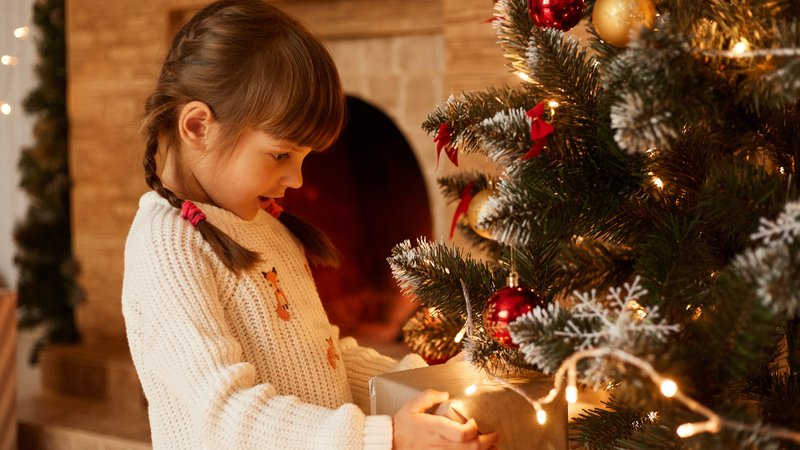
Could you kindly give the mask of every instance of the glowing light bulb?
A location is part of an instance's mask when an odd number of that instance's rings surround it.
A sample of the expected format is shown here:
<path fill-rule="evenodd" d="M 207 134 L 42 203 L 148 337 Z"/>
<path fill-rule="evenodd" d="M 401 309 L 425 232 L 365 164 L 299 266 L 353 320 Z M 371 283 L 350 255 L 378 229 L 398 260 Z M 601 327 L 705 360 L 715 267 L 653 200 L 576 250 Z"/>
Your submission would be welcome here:
<path fill-rule="evenodd" d="M 0 112 L 1 112 L 6 115 L 10 114 L 11 110 L 11 106 L 9 104 L 5 103 L 3 103 L 0 107 Z"/>
<path fill-rule="evenodd" d="M 554 101 L 550 101 L 552 102 L 549 102 L 549 106 L 552 108 L 558 107 L 559 105 L 559 103 Z"/>
<path fill-rule="evenodd" d="M 661 393 L 667 397 L 672 397 L 676 394 L 677 390 L 677 385 L 671 380 L 665 380 L 661 385 Z"/>
<path fill-rule="evenodd" d="M 546 415 L 545 411 L 541 410 L 540 409 L 537 413 L 537 419 L 538 423 L 543 424 L 546 422 Z"/>
<path fill-rule="evenodd" d="M 23 26 L 25 27 L 20 27 L 14 30 L 14 36 L 18 38 L 23 39 L 28 35 L 29 29 L 27 26 Z"/>
<path fill-rule="evenodd" d="M 646 318 L 647 314 L 647 310 L 634 300 L 632 300 L 627 303 L 626 307 L 626 311 L 630 310 L 634 312 L 640 319 Z"/>
<path fill-rule="evenodd" d="M 660 188 L 663 188 L 663 184 L 662 180 L 659 179 L 661 178 L 655 177 L 653 179 L 654 184 Z"/>
<path fill-rule="evenodd" d="M 532 81 L 531 78 L 527 76 L 528 75 L 522 72 L 517 72 L 517 75 L 523 80 L 527 82 L 531 82 Z"/>
<path fill-rule="evenodd" d="M 742 38 L 742 41 L 734 45 L 735 46 L 732 48 L 732 52 L 741 54 L 748 50 L 749 46 L 746 40 Z"/>
<path fill-rule="evenodd" d="M 566 400 L 570 403 L 576 403 L 577 399 L 577 388 L 574 386 L 568 386 L 566 389 Z"/>
<path fill-rule="evenodd" d="M 465 389 L 466 394 L 469 395 L 473 393 L 477 390 L 477 387 L 474 385 L 472 385 Z"/>
<path fill-rule="evenodd" d="M 4 65 L 17 65 L 18 61 L 18 59 L 19 58 L 8 55 L 4 55 L 0 58 L 0 62 Z"/>
<path fill-rule="evenodd" d="M 679 426 L 676 432 L 681 438 L 689 437 L 695 434 L 695 428 L 693 424 L 689 423 Z"/>

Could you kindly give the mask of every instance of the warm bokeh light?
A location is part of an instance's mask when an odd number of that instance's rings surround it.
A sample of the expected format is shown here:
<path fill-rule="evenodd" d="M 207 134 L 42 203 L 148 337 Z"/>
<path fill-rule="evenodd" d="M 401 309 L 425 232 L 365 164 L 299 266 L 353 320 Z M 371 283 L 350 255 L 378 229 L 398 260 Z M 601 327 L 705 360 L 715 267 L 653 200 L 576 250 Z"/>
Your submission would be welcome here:
<path fill-rule="evenodd" d="M 531 82 L 531 81 L 530 77 L 526 76 L 528 75 L 522 72 L 518 72 L 517 75 L 522 79 L 527 82 Z"/>
<path fill-rule="evenodd" d="M 576 387 L 574 386 L 568 386 L 566 389 L 566 398 L 567 402 L 572 403 L 576 403 L 577 399 L 577 396 L 578 392 Z"/>
<path fill-rule="evenodd" d="M 657 177 L 654 177 L 653 180 L 654 184 L 660 188 L 663 188 L 663 183 L 661 179 Z"/>
<path fill-rule="evenodd" d="M 9 104 L 5 103 L 3 103 L 1 107 L 0 105 L 0 112 L 1 112 L 6 115 L 10 114 L 11 110 L 11 106 Z"/>
<path fill-rule="evenodd" d="M 455 337 L 454 340 L 456 343 L 460 343 L 465 335 L 466 331 L 466 327 L 467 326 L 463 327 Z"/>
<path fill-rule="evenodd" d="M 546 421 L 546 415 L 545 411 L 541 410 L 537 412 L 537 420 L 540 424 L 544 424 Z"/>
<path fill-rule="evenodd" d="M 695 434 L 695 428 L 693 424 L 687 423 L 689 424 L 684 424 L 678 427 L 676 431 L 677 435 L 681 437 L 687 437 L 691 436 Z"/>
<path fill-rule="evenodd" d="M 477 390 L 477 387 L 474 385 L 472 385 L 465 389 L 466 394 L 469 395 L 473 393 Z"/>
<path fill-rule="evenodd" d="M 18 61 L 18 59 L 19 58 L 8 55 L 4 55 L 0 58 L 0 62 L 4 65 L 17 65 Z"/>
<path fill-rule="evenodd" d="M 672 397 L 676 394 L 677 390 L 677 385 L 671 380 L 665 380 L 661 385 L 661 393 L 667 397 Z"/>
<path fill-rule="evenodd" d="M 28 35 L 29 29 L 27 26 L 23 26 L 25 27 L 20 27 L 14 30 L 14 36 L 18 38 L 23 39 Z"/>
<path fill-rule="evenodd" d="M 746 40 L 742 39 L 742 41 L 738 43 L 733 46 L 732 51 L 735 53 L 743 53 L 749 49 L 749 46 Z"/>

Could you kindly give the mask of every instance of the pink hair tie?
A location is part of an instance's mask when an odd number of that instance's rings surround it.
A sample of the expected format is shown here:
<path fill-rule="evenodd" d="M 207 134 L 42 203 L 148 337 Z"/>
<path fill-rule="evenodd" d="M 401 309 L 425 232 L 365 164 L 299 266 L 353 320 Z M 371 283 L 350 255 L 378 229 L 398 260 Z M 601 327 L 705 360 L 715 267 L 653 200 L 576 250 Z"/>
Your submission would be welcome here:
<path fill-rule="evenodd" d="M 283 208 L 276 203 L 274 199 L 270 198 L 269 197 L 267 205 L 264 208 L 265 211 L 275 218 L 278 219 L 280 215 L 283 211 Z"/>
<path fill-rule="evenodd" d="M 196 228 L 199 222 L 206 219 L 206 215 L 191 201 L 184 201 L 181 209 L 182 211 L 182 218 L 190 221 L 191 224 Z"/>

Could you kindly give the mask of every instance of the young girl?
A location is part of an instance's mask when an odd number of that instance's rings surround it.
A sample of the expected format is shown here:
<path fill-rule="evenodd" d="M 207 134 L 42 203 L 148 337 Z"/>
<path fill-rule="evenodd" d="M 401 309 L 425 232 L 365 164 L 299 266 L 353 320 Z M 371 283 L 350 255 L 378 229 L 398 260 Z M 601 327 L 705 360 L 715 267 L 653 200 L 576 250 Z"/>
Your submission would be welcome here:
<path fill-rule="evenodd" d="M 369 406 L 368 380 L 376 374 L 425 365 L 417 355 L 398 362 L 358 345 L 353 338 L 339 339 L 337 327 L 330 325 L 321 304 L 307 262 L 336 266 L 339 257 L 328 239 L 307 223 L 281 210 L 271 198 L 283 196 L 285 189 L 302 186 L 301 163 L 310 153 L 328 148 L 342 129 L 345 113 L 342 89 L 333 61 L 321 42 L 296 21 L 259 0 L 225 0 L 207 6 L 177 32 L 155 89 L 147 100 L 144 127 L 147 143 L 144 159 L 146 181 L 153 191 L 144 195 L 126 243 L 123 309 L 131 352 L 148 401 L 154 449 L 291 449 L 490 448 L 498 435 L 478 435 L 474 420 L 463 425 L 423 411 L 447 398 L 447 393 L 424 392 L 394 416 L 364 416 Z M 159 177 L 156 162 L 160 151 L 165 164 Z"/>

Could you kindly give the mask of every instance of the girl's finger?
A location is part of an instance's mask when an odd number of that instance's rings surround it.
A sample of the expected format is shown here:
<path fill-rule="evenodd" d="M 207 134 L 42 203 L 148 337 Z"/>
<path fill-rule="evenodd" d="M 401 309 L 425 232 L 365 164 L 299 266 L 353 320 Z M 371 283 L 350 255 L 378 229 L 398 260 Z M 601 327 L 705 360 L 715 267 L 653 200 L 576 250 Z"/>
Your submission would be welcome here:
<path fill-rule="evenodd" d="M 493 448 L 500 441 L 500 437 L 499 433 L 496 432 L 478 436 L 479 441 L 481 450 L 487 450 Z"/>
<path fill-rule="evenodd" d="M 447 419 L 439 421 L 438 434 L 445 439 L 454 442 L 468 442 L 475 438 L 478 434 L 478 429 L 475 421 L 471 419 L 466 424 L 460 424 L 454 421 Z"/>
<path fill-rule="evenodd" d="M 419 394 L 403 406 L 408 408 L 410 413 L 422 413 L 426 410 L 439 403 L 441 403 L 449 399 L 449 394 L 446 392 L 441 392 L 428 389 Z"/>

